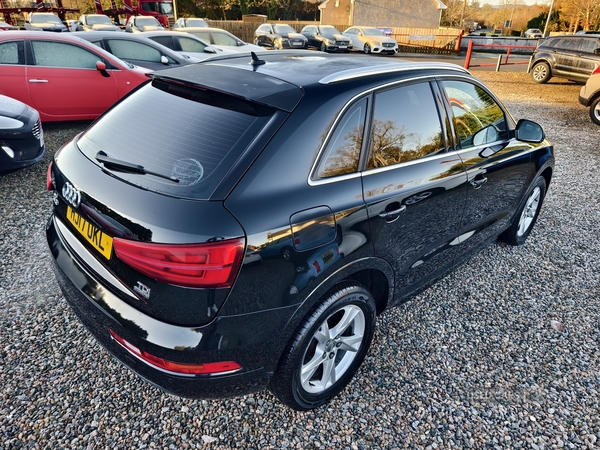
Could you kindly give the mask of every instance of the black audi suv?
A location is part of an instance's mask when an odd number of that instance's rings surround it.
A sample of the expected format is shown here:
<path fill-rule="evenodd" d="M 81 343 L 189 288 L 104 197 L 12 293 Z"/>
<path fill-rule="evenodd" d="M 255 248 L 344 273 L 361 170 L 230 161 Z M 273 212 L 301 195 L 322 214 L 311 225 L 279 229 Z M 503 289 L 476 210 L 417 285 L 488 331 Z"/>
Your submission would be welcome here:
<path fill-rule="evenodd" d="M 84 324 L 114 356 L 151 383 L 179 396 L 206 398 L 233 396 L 268 388 L 285 404 L 300 411 L 324 405 L 348 384 L 365 358 L 374 334 L 376 316 L 414 295 L 498 237 L 510 244 L 522 244 L 534 226 L 553 173 L 553 149 L 539 125 L 526 119 L 516 122 L 490 90 L 458 65 L 282 51 L 260 55 L 223 56 L 200 64 L 150 73 L 150 79 L 57 152 L 48 170 L 48 186 L 55 206 L 47 227 L 47 238 L 58 280 L 65 297 Z"/>

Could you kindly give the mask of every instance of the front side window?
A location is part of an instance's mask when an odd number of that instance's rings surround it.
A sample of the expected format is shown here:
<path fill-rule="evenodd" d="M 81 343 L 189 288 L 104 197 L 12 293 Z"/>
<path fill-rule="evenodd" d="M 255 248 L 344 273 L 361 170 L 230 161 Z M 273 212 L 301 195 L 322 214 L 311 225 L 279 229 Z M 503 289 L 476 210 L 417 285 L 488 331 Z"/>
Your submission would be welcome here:
<path fill-rule="evenodd" d="M 206 45 L 199 41 L 194 39 L 183 37 L 185 38 L 178 38 L 182 51 L 199 52 L 204 52 Z"/>
<path fill-rule="evenodd" d="M 418 159 L 445 150 L 445 141 L 434 97 L 429 83 L 420 83 L 395 88 L 376 93 L 370 138 L 370 150 L 367 168 L 371 169 L 393 165 Z"/>
<path fill-rule="evenodd" d="M 481 87 L 467 82 L 459 81 L 443 81 L 442 84 L 453 114 L 453 124 L 462 148 L 469 148 L 475 146 L 487 144 L 508 137 L 506 119 L 503 111 L 490 95 Z"/>
<path fill-rule="evenodd" d="M 96 69 L 96 62 L 103 60 L 99 56 L 89 51 L 78 46 L 59 42 L 43 41 L 32 41 L 33 53 L 34 53 L 35 65 L 40 66 L 68 68 Z"/>
<path fill-rule="evenodd" d="M 328 178 L 353 173 L 357 171 L 364 130 L 364 124 L 366 115 L 367 99 L 362 99 L 349 108 L 338 123 L 323 153 L 322 159 L 317 171 L 318 178 Z"/>
<path fill-rule="evenodd" d="M 233 38 L 223 33 L 213 33 L 213 39 L 215 44 L 218 45 L 233 46 L 237 46 L 237 41 Z"/>
<path fill-rule="evenodd" d="M 108 43 L 111 53 L 119 58 L 158 63 L 160 63 L 162 55 L 160 51 L 148 45 L 139 42 L 114 39 L 109 39 Z"/>

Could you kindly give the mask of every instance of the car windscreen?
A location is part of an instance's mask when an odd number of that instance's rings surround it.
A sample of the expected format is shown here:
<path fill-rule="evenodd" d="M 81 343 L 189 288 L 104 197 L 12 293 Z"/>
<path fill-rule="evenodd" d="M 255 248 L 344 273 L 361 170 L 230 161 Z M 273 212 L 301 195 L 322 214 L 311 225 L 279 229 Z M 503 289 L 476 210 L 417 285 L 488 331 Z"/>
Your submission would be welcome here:
<path fill-rule="evenodd" d="M 275 33 L 281 34 L 296 33 L 296 32 L 291 26 L 285 25 L 275 25 L 274 28 Z"/>
<path fill-rule="evenodd" d="M 114 107 L 83 133 L 77 141 L 78 147 L 88 158 L 128 183 L 156 192 L 182 198 L 207 200 L 235 162 L 273 115 L 275 111 L 271 108 L 235 97 L 213 91 L 194 88 L 158 80 L 154 80 Z M 137 169 L 143 167 L 143 173 L 133 173 L 124 166 L 119 166 L 119 162 L 136 165 Z M 115 163 L 106 163 L 107 158 Z"/>
<path fill-rule="evenodd" d="M 53 14 L 33 14 L 30 21 L 32 23 L 53 23 L 63 25 L 62 21 L 56 16 Z"/>

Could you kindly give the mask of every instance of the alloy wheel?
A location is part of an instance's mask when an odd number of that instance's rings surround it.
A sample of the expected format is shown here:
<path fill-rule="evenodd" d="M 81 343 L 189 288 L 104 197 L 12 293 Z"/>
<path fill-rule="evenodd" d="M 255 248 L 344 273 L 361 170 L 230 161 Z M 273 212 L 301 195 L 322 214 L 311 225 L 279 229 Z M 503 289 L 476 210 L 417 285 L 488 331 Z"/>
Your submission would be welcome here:
<path fill-rule="evenodd" d="M 350 304 L 336 310 L 323 321 L 312 337 L 304 355 L 300 371 L 300 381 L 303 389 L 307 392 L 313 394 L 319 394 L 335 384 L 351 366 L 363 341 L 366 323 L 365 314 L 360 307 Z"/>
<path fill-rule="evenodd" d="M 540 204 L 541 196 L 541 189 L 537 186 L 531 193 L 523 209 L 519 222 L 517 233 L 518 236 L 523 236 L 528 230 L 532 224 L 535 218 L 538 209 Z"/>

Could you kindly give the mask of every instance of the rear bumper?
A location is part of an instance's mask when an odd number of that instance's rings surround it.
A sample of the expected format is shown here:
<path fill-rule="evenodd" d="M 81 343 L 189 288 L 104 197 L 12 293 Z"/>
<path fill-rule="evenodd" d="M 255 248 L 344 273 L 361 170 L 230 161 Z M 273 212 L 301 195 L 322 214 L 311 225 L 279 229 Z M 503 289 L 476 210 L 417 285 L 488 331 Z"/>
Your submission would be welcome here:
<path fill-rule="evenodd" d="M 56 278 L 67 301 L 81 321 L 103 346 L 123 364 L 151 383 L 165 391 L 182 397 L 201 398 L 218 398 L 241 395 L 265 388 L 279 359 L 275 349 L 282 348 L 277 342 L 282 331 L 295 309 L 291 307 L 238 316 L 217 317 L 210 324 L 200 327 L 184 327 L 168 324 L 146 315 L 124 302 L 107 287 L 100 283 L 101 277 L 95 273 L 93 265 L 86 264 L 85 249 L 77 247 L 77 240 L 57 218 L 52 217 L 48 223 L 46 232 L 48 243 L 53 259 Z M 224 361 L 235 361 L 243 368 L 235 373 L 217 375 L 175 375 L 156 368 L 134 356 L 112 338 L 109 329 L 136 347 L 159 358 L 181 363 L 208 363 Z"/>

